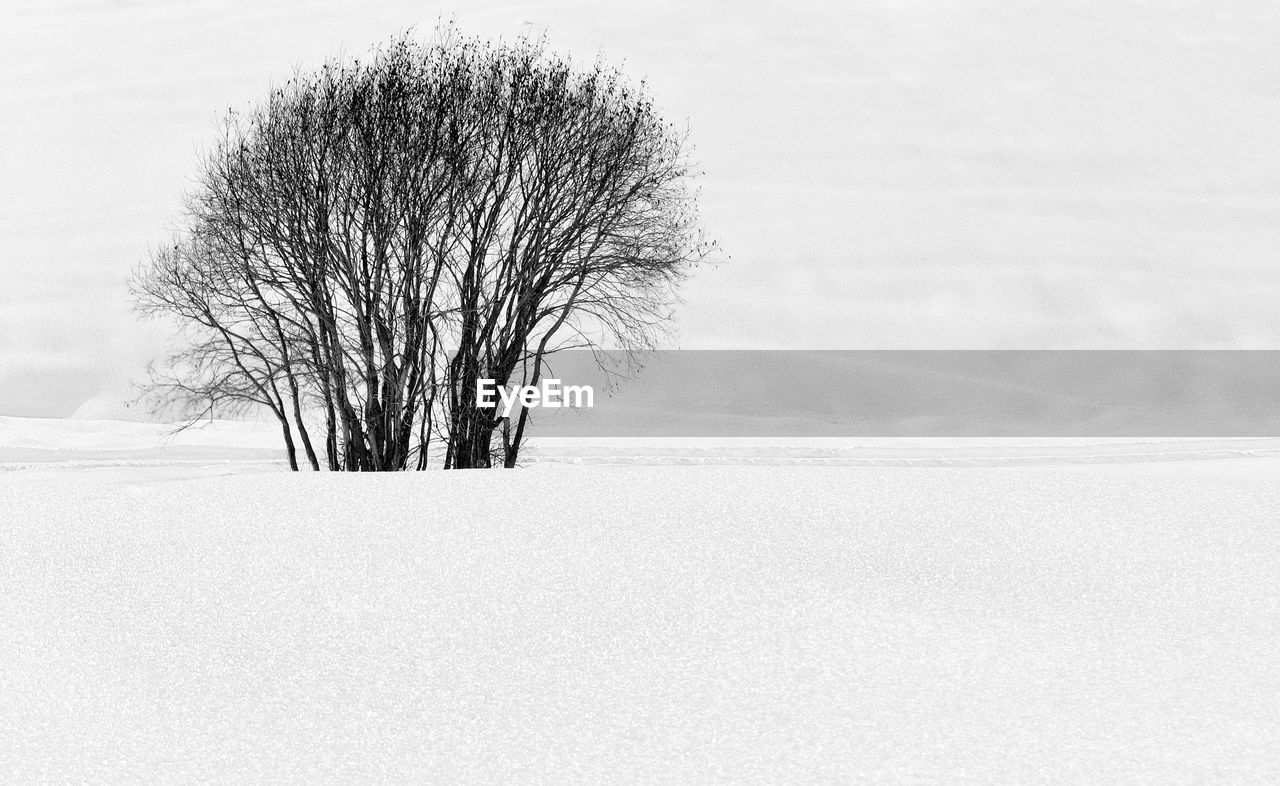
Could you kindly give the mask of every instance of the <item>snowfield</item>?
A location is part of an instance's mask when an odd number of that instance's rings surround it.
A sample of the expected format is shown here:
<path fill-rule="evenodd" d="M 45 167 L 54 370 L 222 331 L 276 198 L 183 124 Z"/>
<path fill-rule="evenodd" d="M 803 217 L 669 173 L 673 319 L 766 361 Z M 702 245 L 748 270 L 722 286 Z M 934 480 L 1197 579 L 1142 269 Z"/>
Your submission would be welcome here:
<path fill-rule="evenodd" d="M 1280 779 L 1280 441 L 1087 444 L 1067 441 L 870 441 L 854 444 L 549 444 L 525 471 L 353 476 L 283 472 L 269 426 L 221 423 L 167 440 L 159 426 L 0 418 L 0 781 L 802 782 L 869 781 L 1275 782 Z M 721 457 L 713 467 L 660 465 L 692 455 Z M 862 465 L 797 465 L 804 457 L 862 461 Z M 1003 467 L 956 463 L 956 459 L 1003 457 Z M 746 466 L 742 460 L 771 458 L 775 466 Z"/>

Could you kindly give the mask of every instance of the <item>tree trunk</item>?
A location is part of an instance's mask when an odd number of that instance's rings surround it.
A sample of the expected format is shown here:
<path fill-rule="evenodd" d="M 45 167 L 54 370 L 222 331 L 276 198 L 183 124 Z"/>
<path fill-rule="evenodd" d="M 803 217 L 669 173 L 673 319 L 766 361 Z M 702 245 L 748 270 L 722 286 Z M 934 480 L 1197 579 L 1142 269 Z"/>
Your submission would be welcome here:
<path fill-rule="evenodd" d="M 297 462 L 296 449 L 290 426 L 287 418 L 282 414 L 278 416 L 282 429 L 284 439 L 286 446 L 288 460 L 291 471 L 297 472 L 299 469 Z"/>

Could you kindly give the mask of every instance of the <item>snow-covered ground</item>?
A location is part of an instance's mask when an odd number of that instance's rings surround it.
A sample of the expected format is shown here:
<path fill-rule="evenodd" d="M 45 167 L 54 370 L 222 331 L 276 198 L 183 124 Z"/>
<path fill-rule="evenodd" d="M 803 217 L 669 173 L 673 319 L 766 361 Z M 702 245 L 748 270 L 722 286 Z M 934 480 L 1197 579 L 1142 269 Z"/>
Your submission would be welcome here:
<path fill-rule="evenodd" d="M 1280 441 L 931 440 L 650 442 L 548 441 L 525 471 L 368 476 L 284 473 L 269 425 L 220 423 L 167 438 L 161 426 L 0 418 L 0 781 L 39 781 L 671 781 L 1274 782 L 1280 778 L 1280 482 Z"/>

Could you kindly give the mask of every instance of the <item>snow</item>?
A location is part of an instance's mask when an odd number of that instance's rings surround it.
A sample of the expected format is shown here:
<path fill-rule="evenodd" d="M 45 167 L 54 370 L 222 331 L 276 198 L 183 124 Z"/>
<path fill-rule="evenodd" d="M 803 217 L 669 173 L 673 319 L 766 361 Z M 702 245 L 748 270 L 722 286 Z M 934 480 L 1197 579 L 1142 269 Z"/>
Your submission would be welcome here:
<path fill-rule="evenodd" d="M 163 331 L 128 314 L 127 273 L 167 232 L 217 115 L 339 49 L 353 54 L 411 24 L 428 31 L 442 9 L 402 0 L 248 3 L 18 1 L 0 35 L 14 67 L 0 70 L 0 146 L 7 186 L 0 195 L 0 414 L 75 414 L 79 421 L 0 417 L 0 781 L 822 782 L 881 781 L 1280 782 L 1280 483 L 1280 439 L 537 440 L 522 471 L 363 476 L 285 473 L 274 425 L 217 421 L 187 430 L 101 418 L 147 416 L 129 403 L 145 360 L 164 354 Z M 649 82 L 668 117 L 691 125 L 708 226 L 734 260 L 694 277 L 678 319 L 685 346 L 885 348 L 1275 348 L 1280 237 L 1276 9 L 1260 2 L 1030 4 L 619 2 L 483 3 L 457 11 L 466 32 L 495 37 L 533 28 L 585 61 L 598 51 Z"/>
<path fill-rule="evenodd" d="M 719 466 L 655 465 L 698 445 L 569 441 L 540 445 L 544 459 L 521 471 L 357 476 L 283 472 L 266 424 L 218 424 L 168 440 L 144 424 L 3 420 L 0 430 L 0 781 L 466 781 L 471 782 L 1153 781 L 1275 782 L 1280 776 L 1280 670 L 1279 469 L 1276 440 L 1204 447 L 1197 441 L 885 440 L 851 444 L 722 441 L 701 447 Z M 1004 453 L 1007 466 L 927 466 L 926 461 Z M 864 466 L 786 466 L 806 453 L 863 460 Z M 617 460 L 594 467 L 567 463 L 588 454 Z M 773 456 L 778 466 L 745 466 L 735 460 Z M 1044 456 L 1092 457 L 1059 466 Z M 164 451 L 226 450 L 214 457 Z"/>

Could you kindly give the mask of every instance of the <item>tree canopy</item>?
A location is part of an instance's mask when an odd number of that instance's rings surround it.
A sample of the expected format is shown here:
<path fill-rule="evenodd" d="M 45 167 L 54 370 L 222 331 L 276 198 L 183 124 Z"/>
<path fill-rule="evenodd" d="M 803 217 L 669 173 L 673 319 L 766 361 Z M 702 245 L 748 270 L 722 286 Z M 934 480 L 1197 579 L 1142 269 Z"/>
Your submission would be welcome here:
<path fill-rule="evenodd" d="M 277 417 L 294 468 L 299 441 L 312 468 L 369 471 L 427 467 L 434 440 L 446 468 L 514 466 L 528 421 L 527 408 L 513 424 L 475 403 L 476 380 L 489 377 L 501 385 L 537 382 L 549 354 L 568 346 L 647 348 L 669 321 L 678 285 L 713 246 L 701 239 L 685 134 L 659 115 L 643 83 L 635 87 L 602 61 L 580 70 L 537 40 L 495 45 L 444 30 L 425 45 L 404 34 L 362 60 L 330 60 L 317 70 L 300 72 L 247 112 L 228 112 L 191 194 L 175 241 L 156 251 L 135 276 L 134 288 L 142 311 L 177 318 L 186 330 L 183 346 L 153 373 L 153 387 L 170 398 L 207 407 L 264 407 Z"/>

